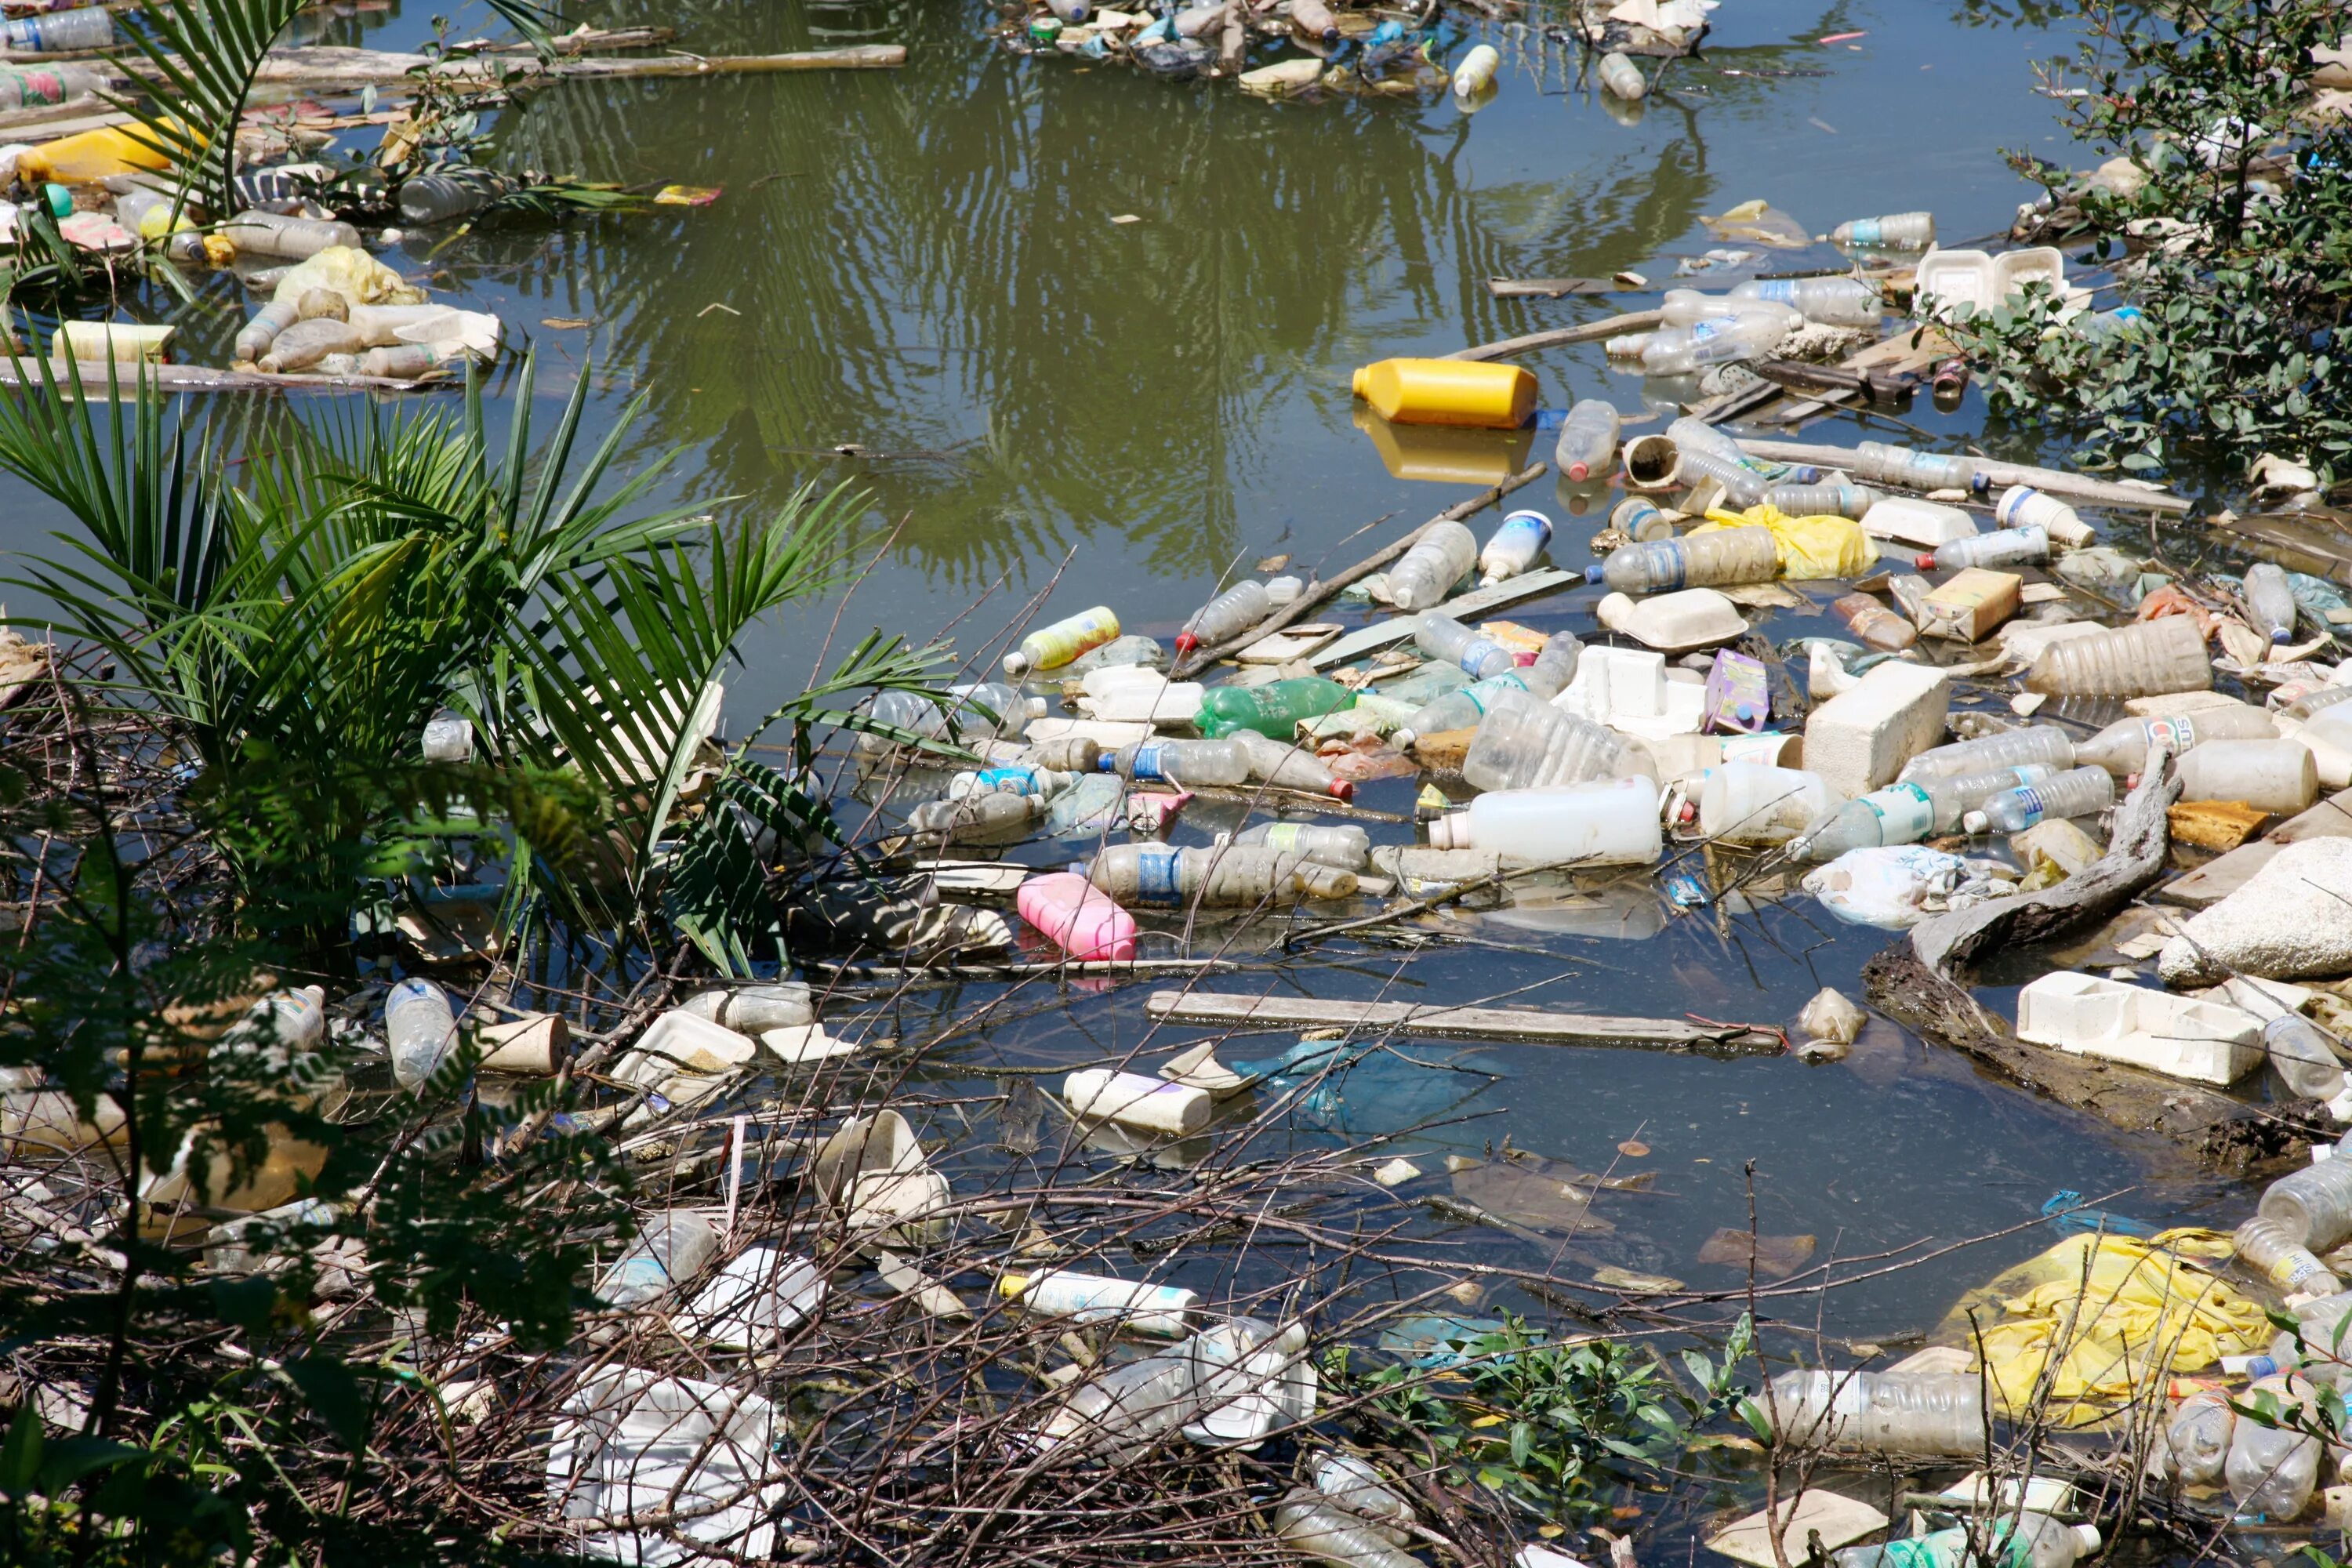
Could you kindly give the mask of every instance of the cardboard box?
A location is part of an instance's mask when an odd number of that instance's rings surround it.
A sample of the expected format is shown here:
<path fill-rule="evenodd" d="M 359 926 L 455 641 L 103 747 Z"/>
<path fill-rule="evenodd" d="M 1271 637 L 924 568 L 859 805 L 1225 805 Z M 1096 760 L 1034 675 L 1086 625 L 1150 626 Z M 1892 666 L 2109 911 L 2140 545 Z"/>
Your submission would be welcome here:
<path fill-rule="evenodd" d="M 1923 603 L 1918 618 L 1922 635 L 1971 643 L 1981 641 L 2018 612 L 2022 579 L 2019 574 L 1968 567 L 1934 590 Z"/>

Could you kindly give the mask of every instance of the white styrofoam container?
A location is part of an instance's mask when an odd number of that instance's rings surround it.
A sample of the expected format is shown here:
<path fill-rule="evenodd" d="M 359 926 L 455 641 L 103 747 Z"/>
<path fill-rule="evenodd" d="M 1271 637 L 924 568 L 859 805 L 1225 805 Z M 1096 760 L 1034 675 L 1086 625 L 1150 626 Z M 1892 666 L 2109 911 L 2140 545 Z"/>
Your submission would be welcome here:
<path fill-rule="evenodd" d="M 1571 683 L 1552 700 L 1555 706 L 1603 725 L 1647 739 L 1698 732 L 1705 720 L 1704 684 L 1670 679 L 1664 655 L 1654 651 L 1596 646 L 1585 648 Z"/>
<path fill-rule="evenodd" d="M 2251 1071 L 2263 1060 L 2261 1024 L 2252 1015 L 2225 1004 L 2176 996 L 2165 992 L 2069 971 L 2043 975 L 2020 991 L 2019 1037 L 2071 1052 L 2128 1063 L 2179 1079 L 2226 1086 Z"/>

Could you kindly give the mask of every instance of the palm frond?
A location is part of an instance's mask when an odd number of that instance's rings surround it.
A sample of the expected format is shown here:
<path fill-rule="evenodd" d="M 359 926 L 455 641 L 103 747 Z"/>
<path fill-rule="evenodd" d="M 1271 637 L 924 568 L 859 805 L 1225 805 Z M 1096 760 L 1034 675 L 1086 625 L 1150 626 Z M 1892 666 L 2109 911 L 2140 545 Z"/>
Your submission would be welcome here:
<path fill-rule="evenodd" d="M 148 0 L 127 34 L 147 65 L 143 97 L 109 97 L 109 101 L 133 117 L 138 128 L 131 133 L 167 162 L 184 200 L 190 195 L 201 197 L 215 213 L 227 213 L 235 165 L 235 132 L 268 48 L 304 7 L 305 0 Z"/>

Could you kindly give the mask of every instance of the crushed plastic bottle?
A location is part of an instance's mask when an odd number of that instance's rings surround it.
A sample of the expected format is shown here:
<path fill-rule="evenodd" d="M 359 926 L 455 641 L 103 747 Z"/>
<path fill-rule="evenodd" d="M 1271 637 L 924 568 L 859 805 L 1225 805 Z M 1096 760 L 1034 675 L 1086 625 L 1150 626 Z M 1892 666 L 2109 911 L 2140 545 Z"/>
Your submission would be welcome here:
<path fill-rule="evenodd" d="M 2175 1477 L 2186 1486 L 2205 1489 L 2221 1485 L 2236 1419 L 2228 1392 L 2209 1388 L 2193 1391 L 2175 1409 L 2166 1428 L 2166 1446 Z"/>
<path fill-rule="evenodd" d="M 1612 468 L 1621 430 L 1621 416 L 1613 405 L 1606 400 L 1587 398 L 1573 403 L 1561 427 L 1555 451 L 1555 469 L 1570 481 L 1580 483 L 1596 476 L 1606 476 Z"/>
<path fill-rule="evenodd" d="M 1580 783 L 1593 779 L 1623 776 L 1651 771 L 1614 732 L 1524 693 L 1500 693 L 1477 728 L 1462 766 L 1464 779 L 1480 791 L 1492 792 Z"/>
<path fill-rule="evenodd" d="M 413 1095 L 419 1095 L 457 1044 L 457 1031 L 450 998 L 441 987 L 428 980 L 411 976 L 393 984 L 383 1003 L 388 1051 L 394 1080 Z"/>
<path fill-rule="evenodd" d="M 1424 612 L 1415 621 L 1414 642 L 1426 658 L 1456 664 L 1475 679 L 1485 679 L 1516 669 L 1519 664 L 1515 651 L 1479 634 L 1454 618 L 1433 612 Z"/>
<path fill-rule="evenodd" d="M 2106 810 L 2114 803 L 2114 780 L 2103 768 L 2078 767 L 2044 781 L 2000 792 L 1988 798 L 1980 809 L 1964 816 L 1963 824 L 1972 834 L 1991 831 L 2011 834 L 2021 832 L 2044 820 L 2084 816 Z"/>
<path fill-rule="evenodd" d="M 1623 546 L 1584 572 L 1588 583 L 1604 583 L 1611 590 L 1635 595 L 1670 592 L 1689 587 L 1730 585 L 1770 582 L 1780 572 L 1779 545 L 1770 529 L 1751 526 Z"/>
<path fill-rule="evenodd" d="M 2299 611 L 2284 569 L 2265 561 L 2249 567 L 2243 578 L 2243 599 L 2255 629 L 2275 644 L 2288 644 L 2293 638 Z"/>
<path fill-rule="evenodd" d="M 2002 731 L 1931 748 L 1912 757 L 1897 773 L 1898 782 L 1976 773 L 2029 763 L 2039 763 L 2058 771 L 2073 767 L 2081 761 L 2066 731 L 2052 725 L 2039 725 Z"/>
<path fill-rule="evenodd" d="M 1419 1561 L 1391 1542 L 1372 1523 L 1357 1517 L 1316 1489 L 1295 1488 L 1275 1510 L 1276 1536 L 1305 1558 L 1329 1568 L 1422 1568 Z"/>
<path fill-rule="evenodd" d="M 1265 902 L 1349 898 L 1358 890 L 1354 874 L 1295 855 L 1236 845 L 1183 848 L 1150 843 L 1107 846 L 1096 857 L 1087 873 L 1093 885 L 1122 904 L 1176 905 L 1196 900 L 1204 907 L 1250 907 Z"/>
<path fill-rule="evenodd" d="M 1591 781 L 1575 784 L 1481 793 L 1465 810 L 1442 817 L 1428 826 L 1431 847 L 1488 849 L 1497 854 L 1504 864 L 1520 866 L 1653 865 L 1663 851 L 1657 785 L 1652 779 L 1634 777 Z"/>
<path fill-rule="evenodd" d="M 2116 721 L 2073 748 L 2076 763 L 2102 767 L 2121 779 L 2136 775 L 2144 768 L 2149 749 L 2160 742 L 2177 757 L 2210 741 L 2272 739 L 2277 733 L 2273 721 L 2256 708 L 2241 705 L 2159 719 L 2127 719 Z"/>
<path fill-rule="evenodd" d="M 2048 560 L 2052 547 L 2047 533 L 2038 525 L 1990 531 L 1948 542 L 1930 553 L 1920 553 L 1915 563 L 1921 569 L 1954 570 L 1975 567 L 1994 568 Z"/>
<path fill-rule="evenodd" d="M 1964 1457 L 1981 1454 L 1988 1439 L 1982 1390 L 1978 1376 L 1968 1373 L 1820 1371 L 1789 1371 L 1772 1378 L 1772 1405 L 1783 1441 L 1808 1446 L 1835 1446 L 1891 1454 Z"/>
<path fill-rule="evenodd" d="M 1788 329 L 1780 319 L 1759 313 L 1705 319 L 1684 327 L 1664 329 L 1652 335 L 1639 352 L 1643 373 L 1660 377 L 1681 374 L 1709 366 L 1762 357 L 1771 353 L 1788 334 Z"/>
<path fill-rule="evenodd" d="M 1026 634 L 1017 647 L 1005 655 L 1002 663 L 1005 675 L 1016 679 L 1068 666 L 1082 656 L 1119 637 L 1121 630 L 1118 616 L 1108 606 L 1097 606 Z"/>
<path fill-rule="evenodd" d="M 1357 694 L 1337 682 L 1319 677 L 1297 677 L 1253 687 L 1218 687 L 1206 691 L 1193 723 L 1202 735 L 1218 739 L 1244 727 L 1277 738 L 1292 735 L 1300 721 L 1352 706 Z"/>
<path fill-rule="evenodd" d="M 2105 697 L 2121 699 L 2210 689 L 2213 671 L 2203 634 L 2192 616 L 2168 616 L 2090 636 L 2053 643 L 2042 652 L 2024 679 L 2027 690 L 2059 696 Z"/>
<path fill-rule="evenodd" d="M 1097 766 L 1105 773 L 1115 773 L 1130 782 L 1232 787 L 1245 784 L 1250 776 L 1250 752 L 1236 740 L 1226 738 L 1197 740 L 1157 739 L 1130 744 L 1103 755 Z"/>
<path fill-rule="evenodd" d="M 2319 792 L 2315 753 L 2301 739 L 2213 741 L 2192 749 L 2179 760 L 2183 799 L 2242 802 L 2257 810 L 2290 815 L 2302 812 L 2313 805 Z"/>
<path fill-rule="evenodd" d="M 1201 644 L 1221 644 L 1254 628 L 1274 613 L 1274 607 L 1264 585 L 1253 580 L 1242 582 L 1216 595 L 1187 620 L 1175 640 L 1177 654 L 1187 657 Z"/>
<path fill-rule="evenodd" d="M 1444 695 L 1413 712 L 1391 737 L 1398 750 L 1409 749 L 1419 736 L 1476 727 L 1497 697 L 1507 691 L 1525 692 L 1548 702 L 1573 680 L 1583 647 L 1573 633 L 1564 632 L 1550 636 L 1533 665 L 1502 673 Z"/>
<path fill-rule="evenodd" d="M 1837 225 L 1831 233 L 1832 241 L 1843 247 L 1923 249 L 1934 243 L 1935 226 L 1932 212 L 1914 211 L 1852 220 Z"/>
<path fill-rule="evenodd" d="M 1073 786 L 1076 777 L 1070 773 L 1044 768 L 1027 763 L 1013 763 L 951 773 L 946 787 L 946 799 L 956 800 L 991 793 L 1052 795 Z"/>
<path fill-rule="evenodd" d="M 1410 612 L 1429 608 L 1444 601 L 1475 565 L 1478 552 L 1475 538 L 1461 522 L 1444 521 L 1431 525 L 1387 573 L 1388 597 L 1398 609 Z"/>
<path fill-rule="evenodd" d="M 1029 836 L 1048 811 L 1049 804 L 1045 795 L 998 791 L 924 802 L 908 814 L 908 828 L 916 835 L 937 837 L 949 844 L 1000 845 L 1016 842 Z"/>
<path fill-rule="evenodd" d="M 1338 868 L 1360 873 L 1369 866 L 1370 841 L 1366 829 L 1351 825 L 1331 826 L 1279 822 L 1255 824 L 1234 837 L 1234 842 L 1245 847 L 1260 847 L 1287 855 L 1295 855 Z"/>

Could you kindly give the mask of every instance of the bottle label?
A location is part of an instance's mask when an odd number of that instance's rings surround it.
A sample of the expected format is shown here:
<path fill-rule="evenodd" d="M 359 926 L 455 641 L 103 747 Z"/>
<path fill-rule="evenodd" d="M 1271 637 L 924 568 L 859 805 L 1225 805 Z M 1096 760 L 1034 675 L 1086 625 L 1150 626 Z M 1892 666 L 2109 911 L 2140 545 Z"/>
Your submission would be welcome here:
<path fill-rule="evenodd" d="M 1038 782 L 1034 770 L 1026 766 L 1009 766 L 979 770 L 974 775 L 974 792 L 1003 793 L 1026 795 L 1037 793 Z"/>
<path fill-rule="evenodd" d="M 1481 665 L 1496 654 L 1509 652 L 1502 645 L 1489 638 L 1480 637 L 1473 638 L 1462 650 L 1458 661 L 1461 668 L 1475 674 Z"/>
<path fill-rule="evenodd" d="M 1146 781 L 1171 782 L 1173 776 L 1168 770 L 1174 761 L 1164 742 L 1147 742 L 1138 744 L 1132 754 L 1130 767 L 1134 778 Z"/>
<path fill-rule="evenodd" d="M 1880 843 L 1885 844 L 1914 843 L 1928 835 L 1933 829 L 1935 812 L 1933 800 L 1926 790 L 1916 784 L 1903 784 L 1863 796 L 1863 803 L 1870 807 L 1880 822 Z"/>
<path fill-rule="evenodd" d="M 1694 322 L 1689 329 L 1693 345 L 1704 342 L 1712 338 L 1730 331 L 1739 320 L 1737 316 L 1704 318 Z"/>
<path fill-rule="evenodd" d="M 2034 826 L 2043 818 L 2046 804 L 2038 787 L 2028 785 L 2010 792 L 2011 796 L 2022 809 L 2023 818 L 2020 828 Z"/>
<path fill-rule="evenodd" d="M 1297 849 L 1303 826 L 1297 824 L 1276 824 L 1268 829 L 1264 841 L 1267 847 L 1279 851 L 1292 851 Z"/>
<path fill-rule="evenodd" d="M 1523 678 L 1515 674 L 1505 674 L 1480 680 L 1462 689 L 1461 694 L 1469 700 L 1482 716 L 1487 712 L 1489 701 L 1509 690 L 1525 691 L 1528 689 Z"/>
<path fill-rule="evenodd" d="M 1181 852 L 1171 847 L 1142 852 L 1136 862 L 1138 900 L 1173 903 L 1181 900 Z"/>
<path fill-rule="evenodd" d="M 2285 1292 L 2292 1293 L 2299 1289 L 2305 1281 L 2326 1272 L 2326 1266 L 2306 1248 L 2292 1247 L 2272 1264 L 2267 1272 L 2270 1279 Z"/>
<path fill-rule="evenodd" d="M 2159 743 L 2166 744 L 2176 757 L 2197 744 L 2195 726 L 2191 719 L 2184 717 L 2148 720 L 2144 726 L 2147 745 L 2152 748 Z"/>

